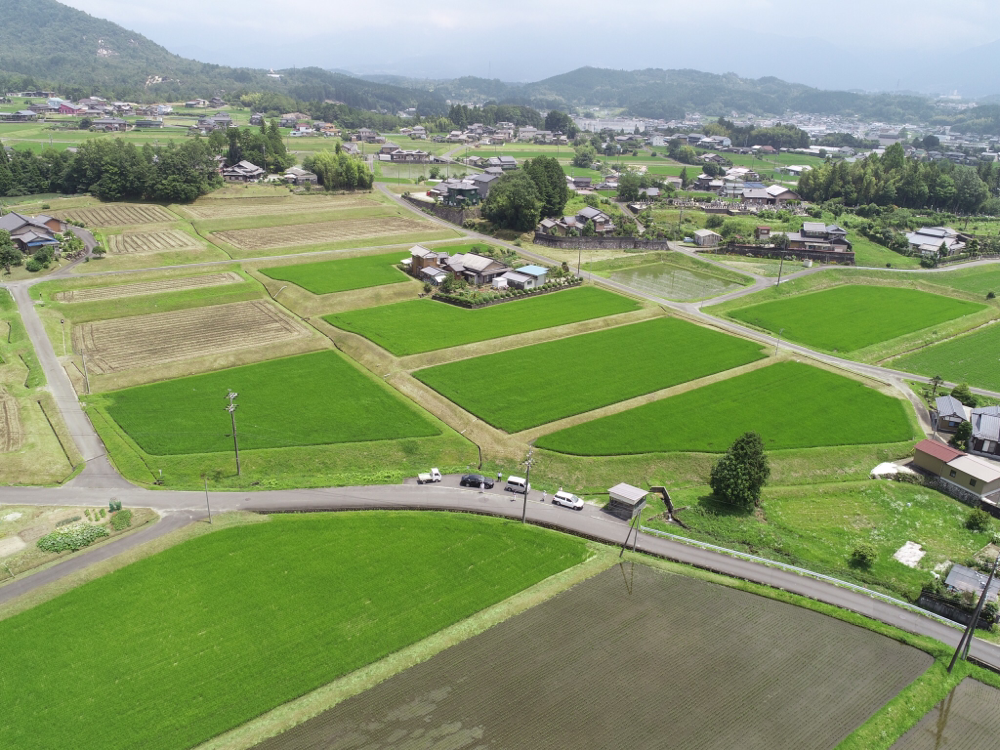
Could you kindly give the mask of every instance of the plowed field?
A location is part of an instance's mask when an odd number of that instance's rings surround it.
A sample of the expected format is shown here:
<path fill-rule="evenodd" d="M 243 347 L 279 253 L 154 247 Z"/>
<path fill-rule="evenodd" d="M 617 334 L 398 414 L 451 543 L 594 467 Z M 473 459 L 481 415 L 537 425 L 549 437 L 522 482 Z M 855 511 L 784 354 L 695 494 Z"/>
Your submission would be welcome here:
<path fill-rule="evenodd" d="M 1000 690 L 966 677 L 943 701 L 932 709 L 919 723 L 892 746 L 892 750 L 978 750 L 996 746 L 997 738 L 1000 733 Z"/>
<path fill-rule="evenodd" d="M 162 223 L 177 221 L 177 217 L 171 214 L 161 207 L 154 205 L 128 204 L 110 204 L 91 208 L 71 209 L 55 213 L 61 218 L 68 220 L 83 222 L 86 226 L 125 226 L 141 224 Z"/>
<path fill-rule="evenodd" d="M 88 355 L 87 363 L 91 373 L 104 374 L 139 368 L 201 356 L 259 347 L 308 335 L 306 328 L 265 301 L 251 301 L 171 312 L 121 318 L 83 324 L 73 329 L 74 350 Z"/>
<path fill-rule="evenodd" d="M 342 198 L 256 198 L 204 200 L 192 205 L 184 205 L 183 210 L 197 219 L 207 220 L 249 217 L 267 215 L 301 214 L 359 208 L 368 208 L 380 205 L 377 201 L 362 196 L 351 196 Z"/>
<path fill-rule="evenodd" d="M 21 426 L 16 400 L 0 387 L 0 453 L 14 451 L 20 447 L 22 438 Z"/>
<path fill-rule="evenodd" d="M 200 250 L 205 248 L 189 235 L 179 230 L 166 230 L 158 232 L 125 232 L 121 234 L 108 236 L 108 250 L 113 254 L 140 254 L 182 250 Z"/>
<path fill-rule="evenodd" d="M 414 232 L 428 229 L 429 225 L 421 220 L 399 217 L 352 219 L 335 222 L 323 222 L 312 224 L 237 230 L 219 232 L 215 236 L 236 247 L 247 250 L 259 250 L 281 247 L 312 245 L 347 241 Z"/>
<path fill-rule="evenodd" d="M 257 750 L 388 748 L 529 748 L 533 750 L 630 748 L 634 750 L 681 748 L 688 750 L 830 750 L 932 664 L 932 657 L 888 638 L 803 608 L 701 581 L 626 563 L 615 567 L 531 609 L 422 662 L 306 722 L 258 745 Z"/>
<path fill-rule="evenodd" d="M 163 279 L 129 284 L 81 289 L 57 293 L 55 297 L 58 301 L 70 303 L 77 302 L 91 302 L 145 295 L 181 291 L 244 282 L 244 278 L 233 272 L 172 279 Z"/>

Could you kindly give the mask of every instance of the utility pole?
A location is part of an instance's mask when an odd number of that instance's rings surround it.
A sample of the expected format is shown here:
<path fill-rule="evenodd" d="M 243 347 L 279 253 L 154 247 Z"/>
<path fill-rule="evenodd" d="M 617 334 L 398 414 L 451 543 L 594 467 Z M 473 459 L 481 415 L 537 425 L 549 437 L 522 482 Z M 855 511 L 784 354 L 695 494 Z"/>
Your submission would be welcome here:
<path fill-rule="evenodd" d="M 207 475 L 204 477 L 205 489 L 206 504 L 208 511 L 208 520 L 211 525 L 212 523 L 212 517 L 209 499 L 208 487 L 207 482 Z"/>
<path fill-rule="evenodd" d="M 779 286 L 780 284 L 782 274 L 784 254 L 782 253 L 779 264 L 779 274 L 775 286 Z"/>
<path fill-rule="evenodd" d="M 90 394 L 89 377 L 85 350 L 82 355 L 86 387 L 88 396 Z"/>
<path fill-rule="evenodd" d="M 947 670 L 950 674 L 960 656 L 964 659 L 967 657 L 978 621 L 991 585 L 995 576 L 1000 559 L 1000 555 L 994 562 L 993 567 L 984 587 L 973 615 L 958 645 Z"/>
<path fill-rule="evenodd" d="M 525 488 L 524 499 L 522 513 L 522 523 L 526 523 L 526 517 L 527 501 L 530 490 L 530 470 L 532 462 L 532 457 L 533 449 L 529 449 L 528 455 L 525 463 L 526 467 Z"/>
<path fill-rule="evenodd" d="M 237 432 L 235 418 L 235 414 L 238 404 L 234 403 L 234 399 L 238 397 L 238 393 L 233 392 L 230 388 L 227 394 L 229 404 L 224 407 L 231 414 L 232 434 L 233 438 L 237 471 L 238 476 L 241 476 L 241 471 L 239 455 Z"/>
<path fill-rule="evenodd" d="M 778 351 L 780 338 L 783 334 L 783 328 L 781 328 L 780 327 L 778 336 L 775 339 L 775 357 L 778 353 Z"/>

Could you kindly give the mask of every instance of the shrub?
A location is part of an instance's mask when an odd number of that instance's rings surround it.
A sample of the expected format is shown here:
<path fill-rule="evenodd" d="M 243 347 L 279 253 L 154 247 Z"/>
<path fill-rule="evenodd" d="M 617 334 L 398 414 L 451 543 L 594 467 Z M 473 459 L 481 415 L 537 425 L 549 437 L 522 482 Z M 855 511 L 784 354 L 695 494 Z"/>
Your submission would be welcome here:
<path fill-rule="evenodd" d="M 120 531 L 131 526 L 132 514 L 132 510 L 127 509 L 117 511 L 112 517 L 112 526 L 116 531 Z"/>
<path fill-rule="evenodd" d="M 42 270 L 42 265 L 33 258 L 28 260 L 25 266 L 26 270 L 33 273 Z"/>
<path fill-rule="evenodd" d="M 718 214 L 712 214 L 707 217 L 705 223 L 706 228 L 713 229 L 723 226 L 724 220 L 722 216 Z"/>
<path fill-rule="evenodd" d="M 56 530 L 40 538 L 37 543 L 37 547 L 43 551 L 57 553 L 65 551 L 74 551 L 88 546 L 101 537 L 109 536 L 109 532 L 103 527 L 85 523 L 80 523 Z"/>
<path fill-rule="evenodd" d="M 995 299 L 996 295 L 995 292 L 991 291 L 987 293 L 986 298 L 988 300 L 990 300 Z"/>
<path fill-rule="evenodd" d="M 42 210 L 46 210 L 50 208 L 50 204 L 44 203 L 40 206 Z"/>
<path fill-rule="evenodd" d="M 100 508 L 100 518 L 103 519 L 106 517 L 106 510 L 102 508 L 101 510 Z"/>
<path fill-rule="evenodd" d="M 75 517 L 63 519 L 57 522 L 55 525 L 58 528 L 81 520 L 81 516 L 73 516 Z"/>
<path fill-rule="evenodd" d="M 119 500 L 112 498 L 109 502 L 109 509 L 112 513 L 118 511 L 122 509 L 122 504 Z"/>
<path fill-rule="evenodd" d="M 874 544 L 866 541 L 862 541 L 855 546 L 851 554 L 851 563 L 861 567 L 870 568 L 878 558 L 878 551 Z"/>
<path fill-rule="evenodd" d="M 976 532 L 985 532 L 990 530 L 991 524 L 991 515 L 980 507 L 971 511 L 965 522 L 966 529 Z"/>

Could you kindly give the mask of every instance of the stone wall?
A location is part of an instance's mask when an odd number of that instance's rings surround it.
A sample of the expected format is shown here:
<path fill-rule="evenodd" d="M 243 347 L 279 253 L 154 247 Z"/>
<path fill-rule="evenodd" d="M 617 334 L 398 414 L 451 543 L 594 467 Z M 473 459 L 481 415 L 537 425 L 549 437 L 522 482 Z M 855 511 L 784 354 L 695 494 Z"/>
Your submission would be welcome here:
<path fill-rule="evenodd" d="M 918 606 L 964 625 L 968 625 L 974 613 L 956 605 L 948 600 L 942 599 L 927 592 L 922 592 L 917 602 Z M 976 628 L 989 629 L 993 623 L 981 615 Z"/>
<path fill-rule="evenodd" d="M 782 250 L 776 247 L 731 244 L 704 252 L 721 253 L 761 258 L 783 258 L 787 260 L 811 260 L 817 262 L 848 265 L 855 265 L 855 256 L 853 252 L 827 252 L 796 249 Z"/>
<path fill-rule="evenodd" d="M 552 235 L 536 231 L 534 235 L 534 244 L 555 248 L 582 249 L 615 249 L 628 250 L 633 249 L 670 250 L 669 241 L 665 239 L 659 240 L 630 237 L 602 237 L 562 236 Z"/>
<path fill-rule="evenodd" d="M 444 220 L 462 227 L 466 220 L 475 219 L 479 219 L 481 215 L 480 207 L 458 208 L 424 201 L 416 199 L 410 196 L 403 196 L 403 198 L 413 205 L 424 211 Z"/>

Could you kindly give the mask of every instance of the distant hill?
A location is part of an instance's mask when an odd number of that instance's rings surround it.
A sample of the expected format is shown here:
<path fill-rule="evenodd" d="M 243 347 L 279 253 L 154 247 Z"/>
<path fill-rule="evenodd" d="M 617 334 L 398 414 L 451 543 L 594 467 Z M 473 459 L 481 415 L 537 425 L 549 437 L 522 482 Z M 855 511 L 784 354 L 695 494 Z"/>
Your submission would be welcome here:
<path fill-rule="evenodd" d="M 427 90 L 449 100 L 469 103 L 490 101 L 531 105 L 542 108 L 581 109 L 592 107 L 619 107 L 636 116 L 676 119 L 695 111 L 708 115 L 729 115 L 734 111 L 779 116 L 790 110 L 819 114 L 849 114 L 879 119 L 929 119 L 937 112 L 931 101 L 918 95 L 870 94 L 842 91 L 830 92 L 770 77 L 750 79 L 731 74 L 720 75 L 691 70 L 650 69 L 629 71 L 585 67 L 533 83 L 513 84 L 467 76 L 448 81 L 407 80 L 397 76 L 372 76 L 368 78 L 392 82 L 396 85 Z"/>
<path fill-rule="evenodd" d="M 304 101 L 336 100 L 358 108 L 394 112 L 416 106 L 421 114 L 438 115 L 448 112 L 441 96 L 416 89 L 379 84 L 316 68 L 279 71 L 281 78 L 270 77 L 267 70 L 229 67 L 198 62 L 175 55 L 142 35 L 52 0 L 0 0 L 0 85 L 8 89 L 58 84 L 60 94 L 75 97 L 92 94 L 136 100 L 180 100 L 196 97 L 224 96 L 241 91 L 271 91 Z"/>

